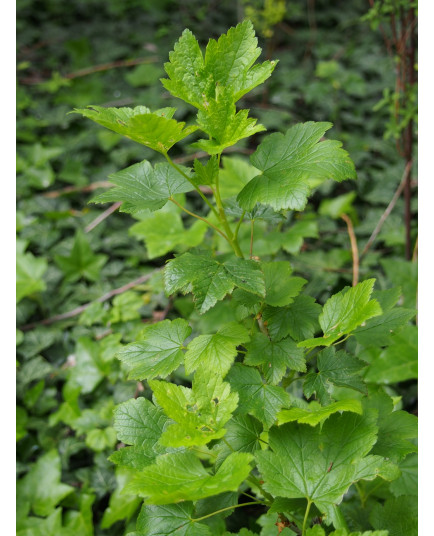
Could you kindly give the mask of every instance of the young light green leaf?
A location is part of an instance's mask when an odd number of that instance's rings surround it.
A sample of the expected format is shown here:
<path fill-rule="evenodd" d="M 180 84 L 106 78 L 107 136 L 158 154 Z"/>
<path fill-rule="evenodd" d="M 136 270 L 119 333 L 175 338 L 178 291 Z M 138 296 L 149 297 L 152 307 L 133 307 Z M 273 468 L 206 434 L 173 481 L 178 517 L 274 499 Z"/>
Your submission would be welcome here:
<path fill-rule="evenodd" d="M 162 208 L 170 198 L 176 194 L 192 191 L 194 187 L 184 176 L 167 163 L 157 164 L 153 169 L 149 162 L 144 160 L 108 177 L 115 187 L 97 196 L 90 201 L 94 203 L 123 202 L 119 210 L 129 213 L 136 214 L 148 209 L 153 211 Z M 186 167 L 181 169 L 188 177 L 189 171 Z"/>
<path fill-rule="evenodd" d="M 322 405 L 330 404 L 331 398 L 330 392 L 332 385 L 354 389 L 365 394 L 367 393 L 366 387 L 359 372 L 368 364 L 350 355 L 343 351 L 336 352 L 333 346 L 325 349 L 318 354 L 317 363 L 318 372 L 310 372 L 305 377 L 303 388 L 305 396 L 309 398 L 315 393 Z"/>
<path fill-rule="evenodd" d="M 358 414 L 362 414 L 362 406 L 359 400 L 353 399 L 349 399 L 345 400 L 341 400 L 326 406 L 320 406 L 317 402 L 313 402 L 310 404 L 308 409 L 297 408 L 293 408 L 280 411 L 277 416 L 279 426 L 286 423 L 295 421 L 313 426 L 323 422 L 333 414 L 337 412 L 348 411 L 353 412 Z"/>
<path fill-rule="evenodd" d="M 257 333 L 252 338 L 251 342 L 246 346 L 247 352 L 245 359 L 246 364 L 255 366 L 262 365 L 262 371 L 267 381 L 274 385 L 280 382 L 286 372 L 287 368 L 301 372 L 306 372 L 306 364 L 303 350 L 297 347 L 296 343 L 289 338 L 277 342 L 271 341 L 264 333 Z"/>
<path fill-rule="evenodd" d="M 246 343 L 250 338 L 246 329 L 241 325 L 235 322 L 231 322 L 222 326 L 216 334 L 210 335 L 201 335 L 192 340 L 189 344 L 185 356 L 185 368 L 187 373 L 190 373 L 197 369 L 201 364 L 207 369 L 214 372 L 223 377 L 230 368 L 237 354 L 237 346 Z"/>
<path fill-rule="evenodd" d="M 237 414 L 242 414 L 249 413 L 253 415 L 269 427 L 274 423 L 278 411 L 284 406 L 291 406 L 290 398 L 288 394 L 282 387 L 264 384 L 258 370 L 257 369 L 239 364 L 235 364 L 228 373 L 227 378 L 231 385 L 234 391 L 238 392 L 240 401 Z"/>
<path fill-rule="evenodd" d="M 285 135 L 278 133 L 272 134 L 263 141 L 251 158 L 251 163 L 262 172 L 245 186 L 236 199 L 243 208 L 249 210 L 258 202 L 272 206 L 276 210 L 285 209 L 304 210 L 310 189 L 309 181 L 313 179 L 333 179 L 339 182 L 348 178 L 356 178 L 354 166 L 347 152 L 341 149 L 341 143 L 337 141 L 326 141 L 318 143 L 326 131 L 331 128 L 332 123 L 320 123 L 308 122 L 291 127 Z"/>
<path fill-rule="evenodd" d="M 225 87 L 231 95 L 233 104 L 240 99 L 243 95 L 265 81 L 271 74 L 275 67 L 276 62 L 267 61 L 262 64 L 253 66 L 261 51 L 258 47 L 251 21 L 246 20 L 230 30 L 217 41 L 211 39 L 208 44 L 204 60 L 198 42 L 190 30 L 185 30 L 169 56 L 170 62 L 165 64 L 165 69 L 170 79 L 162 79 L 163 86 L 175 96 L 191 104 L 200 110 L 206 110 L 210 98 L 215 98 L 216 87 Z"/>
<path fill-rule="evenodd" d="M 155 464 L 146 468 L 135 476 L 125 489 L 129 493 L 134 493 L 146 498 L 145 503 L 159 505 L 189 500 L 193 501 L 228 491 L 236 491 L 240 485 L 250 473 L 251 468 L 249 464 L 253 456 L 247 453 L 232 453 L 225 460 L 214 475 L 210 475 L 195 455 L 189 452 L 180 452 L 167 454 L 158 457 Z"/>
<path fill-rule="evenodd" d="M 165 536 L 169 534 L 175 534 L 178 536 L 212 536 L 210 529 L 207 525 L 192 521 L 193 517 L 194 507 L 193 502 L 187 501 L 178 504 L 158 505 L 143 505 L 137 520 L 137 534 L 145 536 Z"/>
<path fill-rule="evenodd" d="M 156 151 L 165 155 L 173 145 L 188 136 L 198 128 L 197 126 L 185 126 L 185 122 L 178 122 L 172 118 L 175 108 L 166 108 L 152 112 L 147 108 L 143 106 L 139 106 L 133 109 L 129 108 L 105 108 L 98 106 L 90 106 L 85 109 L 77 109 L 72 113 L 79 113 L 101 125 L 117 133 L 127 137 Z"/>
<path fill-rule="evenodd" d="M 294 297 L 298 295 L 307 281 L 300 277 L 291 277 L 292 272 L 292 268 L 289 262 L 285 261 L 274 261 L 260 264 L 264 273 L 266 290 L 265 303 L 270 306 L 281 307 L 288 305 L 293 302 Z"/>
<path fill-rule="evenodd" d="M 216 156 L 212 156 L 207 162 L 205 166 L 197 159 L 194 160 L 194 168 L 195 174 L 193 178 L 195 184 L 200 185 L 208 185 L 210 186 L 214 184 L 219 171 L 218 166 L 218 161 Z"/>
<path fill-rule="evenodd" d="M 237 112 L 236 108 L 230 88 L 228 89 L 217 87 L 216 96 L 207 103 L 205 111 L 199 110 L 197 122 L 200 128 L 211 138 L 206 140 L 200 140 L 192 145 L 212 155 L 219 154 L 226 148 L 236 144 L 239 140 L 253 135 L 258 132 L 266 130 L 264 126 L 260 124 L 257 125 L 257 119 L 248 117 L 248 110 L 241 110 Z"/>
<path fill-rule="evenodd" d="M 290 335 L 295 341 L 300 341 L 313 336 L 316 330 L 319 328 L 318 317 L 321 312 L 321 307 L 312 297 L 305 295 L 299 295 L 295 297 L 290 305 L 284 308 L 270 307 L 266 307 L 263 312 L 263 319 L 272 340 L 278 341 Z"/>
<path fill-rule="evenodd" d="M 158 377 L 165 377 L 176 369 L 182 363 L 184 358 L 183 345 L 184 340 L 191 334 L 191 329 L 186 320 L 182 319 L 177 319 L 173 321 L 167 319 L 150 326 L 144 330 L 142 340 L 129 344 L 116 354 L 116 357 L 126 364 L 129 370 L 129 378 L 141 380 L 146 379 L 150 379 Z"/>
<path fill-rule="evenodd" d="M 322 338 L 310 339 L 300 342 L 299 346 L 309 348 L 319 346 L 329 346 L 341 337 L 354 331 L 357 327 L 373 317 L 381 315 L 382 311 L 380 305 L 375 299 L 371 299 L 375 279 L 369 279 L 350 288 L 346 288 L 331 297 L 325 304 L 322 312 L 319 318 L 319 322 L 324 334 Z"/>
<path fill-rule="evenodd" d="M 203 445 L 214 439 L 222 437 L 225 433 L 224 425 L 230 418 L 238 403 L 238 395 L 230 391 L 230 385 L 202 366 L 195 374 L 192 389 L 165 382 L 151 381 L 150 385 L 158 403 L 175 423 L 170 425 L 160 438 L 161 444 L 174 447 L 198 445 Z"/>

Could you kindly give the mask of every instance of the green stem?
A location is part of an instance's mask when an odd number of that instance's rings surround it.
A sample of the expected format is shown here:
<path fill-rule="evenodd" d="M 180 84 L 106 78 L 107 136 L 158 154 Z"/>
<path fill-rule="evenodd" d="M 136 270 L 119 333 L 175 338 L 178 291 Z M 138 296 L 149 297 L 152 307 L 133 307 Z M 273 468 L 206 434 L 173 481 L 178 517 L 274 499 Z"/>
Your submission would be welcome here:
<path fill-rule="evenodd" d="M 250 502 L 244 503 L 231 506 L 227 507 L 206 515 L 199 518 L 192 518 L 189 520 L 193 523 L 198 522 L 218 514 L 232 509 L 250 505 L 259 504 L 264 504 L 264 502 L 262 501 L 252 501 Z"/>
<path fill-rule="evenodd" d="M 254 221 L 256 221 L 252 219 L 251 222 L 251 229 L 250 246 L 250 259 L 252 258 L 253 246 L 254 228 Z"/>
<path fill-rule="evenodd" d="M 254 475 L 250 474 L 247 478 L 246 481 L 255 486 L 259 489 L 266 500 L 266 502 L 271 504 L 273 502 L 274 498 L 268 493 L 264 490 L 261 483 L 260 482 Z"/>
<path fill-rule="evenodd" d="M 215 190 L 215 197 L 216 203 L 218 210 L 218 216 L 225 230 L 228 237 L 230 243 L 234 251 L 239 258 L 244 258 L 243 254 L 238 243 L 237 237 L 233 234 L 228 221 L 226 215 L 220 195 L 219 186 L 219 172 L 216 177 Z M 221 153 L 218 156 L 218 168 L 220 165 Z"/>
<path fill-rule="evenodd" d="M 307 507 L 305 513 L 302 529 L 302 536 L 305 536 L 306 530 L 306 526 L 310 509 L 312 502 L 310 499 L 307 499 L 308 501 Z"/>
<path fill-rule="evenodd" d="M 193 181 L 189 178 L 187 174 L 182 171 L 182 169 L 173 162 L 167 153 L 163 153 L 165 157 L 169 164 L 183 176 L 194 188 L 200 196 L 204 201 L 207 204 L 218 218 L 218 214 L 215 208 L 201 191 L 199 187 L 193 183 Z"/>
<path fill-rule="evenodd" d="M 238 240 L 238 234 L 239 230 L 244 218 L 246 211 L 247 210 L 244 210 L 241 215 L 240 219 L 235 229 L 234 235 L 234 239 Z"/>
<path fill-rule="evenodd" d="M 231 244 L 231 242 L 228 238 L 225 233 L 224 233 L 218 228 L 206 219 L 190 211 L 184 207 L 172 197 L 168 199 L 173 202 L 176 205 L 182 210 L 193 217 L 194 217 L 204 222 L 212 228 L 217 232 Z"/>
<path fill-rule="evenodd" d="M 361 505 L 362 508 L 366 508 L 365 507 L 366 498 L 360 486 L 356 483 L 354 483 L 356 489 L 358 493 L 360 499 Z"/>

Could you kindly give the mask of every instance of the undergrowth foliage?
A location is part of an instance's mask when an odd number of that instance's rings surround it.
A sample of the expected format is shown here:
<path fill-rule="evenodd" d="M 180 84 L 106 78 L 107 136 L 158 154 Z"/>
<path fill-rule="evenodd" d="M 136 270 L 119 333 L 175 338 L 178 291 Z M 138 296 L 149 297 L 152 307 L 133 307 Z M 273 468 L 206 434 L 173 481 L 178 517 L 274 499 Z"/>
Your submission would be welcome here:
<path fill-rule="evenodd" d="M 132 536 L 166 535 L 211 536 L 236 507 L 259 506 L 274 527 L 272 534 L 312 536 L 362 534 L 351 531 L 352 519 L 369 516 L 368 536 L 394 535 L 396 524 L 408 523 L 408 535 L 414 528 L 412 515 L 407 515 L 414 499 L 405 500 L 406 484 L 404 466 L 407 456 L 415 452 L 416 417 L 395 407 L 400 402 L 376 385 L 375 374 L 381 374 L 381 363 L 365 375 L 368 363 L 358 357 L 357 346 L 367 340 L 384 340 L 394 330 L 408 323 L 415 312 L 396 306 L 400 290 L 374 290 L 375 279 L 369 279 L 330 297 L 323 306 L 302 290 L 308 281 L 294 274 L 290 261 L 255 257 L 254 221 L 264 220 L 278 227 L 289 211 L 303 211 L 311 190 L 329 178 L 339 182 L 356 178 L 354 164 L 340 142 L 323 138 L 333 124 L 326 122 L 307 122 L 265 137 L 233 183 L 222 183 L 222 150 L 265 129 L 246 109 L 236 110 L 239 99 L 269 79 L 278 62 L 255 63 L 261 53 L 251 22 L 245 21 L 207 45 L 204 55 L 192 32 L 185 30 L 170 54 L 162 84 L 167 91 L 197 109 L 196 125 L 187 125 L 174 119 L 175 109 L 91 107 L 74 111 L 161 154 L 164 160 L 153 166 L 145 160 L 110 176 L 114 187 L 93 199 L 94 203 L 121 202 L 121 210 L 135 216 L 147 242 L 150 257 L 166 254 L 176 243 L 179 224 L 187 250 L 168 261 L 163 271 L 166 295 L 192 294 L 197 313 L 204 314 L 223 300 L 230 300 L 236 316 L 213 333 L 200 333 L 183 318 L 168 318 L 144 328 L 138 340 L 124 346 L 117 354 L 130 379 L 148 382 L 153 398 L 132 398 L 114 408 L 114 427 L 122 446 L 109 457 L 113 463 L 133 470 L 123 493 L 145 499 Z M 175 144 L 194 133 L 197 139 L 191 146 L 210 155 L 206 161 L 196 159 L 191 169 L 176 164 L 168 153 Z M 388 482 L 385 502 L 372 505 L 368 499 L 377 483 Z M 194 192 L 203 200 L 203 212 L 196 213 L 187 208 L 185 193 Z M 196 220 L 186 232 L 178 219 L 181 212 Z M 244 536 L 255 534 L 246 527 L 237 534 Z"/>

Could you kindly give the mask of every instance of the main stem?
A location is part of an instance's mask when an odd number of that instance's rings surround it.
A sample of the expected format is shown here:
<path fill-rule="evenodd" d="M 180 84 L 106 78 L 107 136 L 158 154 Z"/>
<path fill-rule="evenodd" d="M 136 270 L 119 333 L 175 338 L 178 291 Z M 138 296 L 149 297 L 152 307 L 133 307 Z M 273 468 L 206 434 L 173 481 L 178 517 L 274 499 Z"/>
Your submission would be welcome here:
<path fill-rule="evenodd" d="M 216 203 L 218 210 L 218 215 L 219 219 L 223 226 L 228 237 L 232 247 L 237 256 L 241 258 L 245 258 L 238 243 L 237 236 L 233 234 L 228 222 L 221 198 L 219 188 L 219 172 L 216 177 L 215 192 L 215 197 Z M 221 152 L 218 156 L 218 167 L 220 167 Z"/>
<path fill-rule="evenodd" d="M 191 518 L 190 521 L 194 523 L 197 522 L 201 521 L 208 518 L 218 514 L 232 509 L 250 505 L 260 504 L 264 504 L 263 501 L 252 501 L 250 502 L 244 503 L 231 506 L 227 507 L 224 508 L 206 515 L 199 518 Z"/>

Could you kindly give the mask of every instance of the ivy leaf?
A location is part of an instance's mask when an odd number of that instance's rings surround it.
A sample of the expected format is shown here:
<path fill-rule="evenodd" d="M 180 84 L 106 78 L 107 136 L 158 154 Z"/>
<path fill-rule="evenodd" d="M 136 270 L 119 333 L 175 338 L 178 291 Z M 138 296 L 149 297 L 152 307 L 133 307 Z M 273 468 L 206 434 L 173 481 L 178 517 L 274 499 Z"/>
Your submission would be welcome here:
<path fill-rule="evenodd" d="M 143 505 L 137 520 L 137 536 L 165 536 L 169 534 L 174 534 L 181 536 L 212 536 L 210 529 L 207 525 L 192 521 L 194 509 L 193 503 L 188 501 L 177 504 L 157 505 Z"/>
<path fill-rule="evenodd" d="M 194 189 L 193 185 L 189 182 L 176 170 L 167 163 L 156 164 L 153 169 L 149 162 L 145 160 L 109 176 L 110 181 L 115 185 L 115 187 L 93 198 L 90 202 L 97 203 L 115 202 L 122 201 L 121 211 L 134 214 L 139 213 L 147 209 L 154 211 L 163 207 L 171 196 L 176 194 L 188 192 Z M 188 168 L 182 168 L 184 173 L 189 174 Z"/>
<path fill-rule="evenodd" d="M 270 307 L 266 307 L 263 312 L 263 319 L 272 340 L 278 341 L 290 335 L 295 341 L 300 341 L 313 336 L 319 326 L 318 321 L 318 317 L 321 312 L 321 307 L 312 297 L 305 295 L 300 295 L 295 297 L 290 305 L 284 308 Z"/>
<path fill-rule="evenodd" d="M 215 448 L 217 454 L 216 467 L 218 467 L 231 452 L 245 452 L 253 454 L 256 451 L 261 449 L 260 437 L 263 430 L 263 425 L 255 418 L 249 415 L 239 415 L 231 418 L 226 425 L 225 441 L 220 442 Z"/>
<path fill-rule="evenodd" d="M 272 206 L 276 210 L 284 209 L 303 210 L 306 204 L 310 188 L 309 182 L 313 179 L 321 180 L 332 179 L 340 182 L 348 178 L 355 178 L 355 168 L 347 152 L 341 149 L 341 143 L 337 141 L 326 141 L 318 143 L 326 131 L 332 127 L 331 123 L 320 123 L 308 122 L 292 126 L 285 135 L 276 132 L 265 138 L 251 158 L 251 164 L 263 172 L 251 180 L 239 194 L 237 199 L 242 208 L 249 210 L 258 202 Z"/>
<path fill-rule="evenodd" d="M 361 477 L 363 472 L 361 468 L 367 466 L 366 457 L 376 440 L 377 429 L 375 411 L 361 416 L 347 411 L 341 415 L 333 415 L 320 427 L 312 427 L 305 424 L 291 423 L 271 428 L 269 435 L 270 450 L 256 453 L 259 469 L 264 480 L 264 488 L 273 495 L 290 498 L 305 498 L 313 502 L 326 517 L 332 517 L 331 513 L 335 505 L 340 503 L 344 494 L 355 480 Z M 370 479 L 382 473 L 382 458 L 368 456 L 370 471 L 368 475 Z M 373 460 L 376 466 L 372 469 Z"/>
<path fill-rule="evenodd" d="M 266 380 L 272 384 L 278 384 L 286 372 L 287 368 L 301 372 L 306 372 L 306 364 L 303 350 L 297 347 L 296 343 L 289 338 L 276 342 L 270 341 L 266 335 L 262 333 L 257 333 L 252 338 L 251 342 L 247 346 L 247 354 L 244 360 L 246 364 L 255 366 L 262 365 L 262 371 Z"/>
<path fill-rule="evenodd" d="M 291 277 L 292 272 L 292 268 L 289 262 L 285 261 L 273 261 L 275 262 L 262 263 L 261 266 L 264 273 L 266 290 L 265 303 L 271 306 L 281 307 L 289 304 L 293 302 L 293 298 L 298 295 L 307 281 L 300 277 Z"/>
<path fill-rule="evenodd" d="M 295 421 L 313 426 L 323 422 L 333 414 L 337 412 L 348 411 L 353 412 L 358 414 L 362 414 L 362 406 L 359 400 L 352 399 L 345 400 L 341 400 L 326 406 L 321 406 L 316 402 L 312 402 L 307 409 L 297 408 L 293 408 L 280 411 L 277 416 L 279 425 Z"/>
<path fill-rule="evenodd" d="M 158 403 L 169 417 L 174 420 L 175 424 L 170 424 L 160 438 L 160 444 L 175 447 L 184 446 L 203 445 L 214 439 L 222 437 L 226 431 L 223 427 L 230 418 L 238 403 L 238 394 L 231 392 L 229 383 L 223 382 L 221 377 L 211 373 L 202 366 L 195 374 L 192 389 L 170 383 L 153 380 L 149 382 Z"/>
<path fill-rule="evenodd" d="M 105 265 L 108 259 L 108 255 L 98 254 L 94 254 L 87 238 L 80 229 L 76 234 L 74 243 L 69 256 L 55 255 L 54 260 L 65 276 L 65 281 L 72 282 L 76 281 L 82 277 L 91 281 L 98 281 L 101 268 Z"/>
<path fill-rule="evenodd" d="M 145 241 L 148 257 L 152 259 L 164 255 L 172 250 L 181 251 L 198 245 L 201 243 L 208 228 L 206 223 L 201 221 L 195 221 L 191 227 L 187 229 L 184 226 L 180 213 L 175 205 L 169 204 L 162 209 L 150 214 L 141 216 L 141 220 L 135 224 L 130 228 L 129 233 Z"/>
<path fill-rule="evenodd" d="M 332 385 L 354 389 L 364 394 L 368 393 L 366 387 L 360 375 L 360 371 L 366 367 L 366 363 L 348 354 L 344 351 L 340 351 L 336 352 L 333 346 L 325 349 L 318 354 L 317 363 L 318 373 L 311 372 L 305 376 L 303 390 L 306 397 L 309 398 L 315 393 L 322 405 L 330 404 L 331 399 L 330 392 Z"/>
<path fill-rule="evenodd" d="M 417 347 L 418 337 L 418 330 L 416 326 L 412 325 L 408 325 L 390 337 L 390 345 L 377 356 L 371 360 L 370 365 L 365 377 L 366 381 L 374 383 L 383 384 L 396 383 L 412 379 L 417 379 L 418 375 L 418 351 Z"/>
<path fill-rule="evenodd" d="M 274 423 L 278 411 L 284 406 L 290 406 L 290 398 L 288 394 L 282 387 L 264 384 L 260 375 L 259 371 L 254 368 L 236 363 L 231 369 L 227 375 L 227 379 L 230 383 L 234 391 L 238 392 L 239 396 L 239 404 L 237 413 L 242 414 L 249 413 L 253 415 L 269 427 Z"/>
<path fill-rule="evenodd" d="M 250 473 L 251 468 L 249 464 L 253 458 L 252 454 L 244 453 L 233 453 L 229 455 L 219 468 L 214 475 L 210 475 L 195 455 L 189 452 L 177 452 L 159 456 L 154 465 L 149 466 L 135 476 L 125 489 L 129 493 L 134 493 L 146 498 L 145 503 L 159 505 L 189 500 L 193 501 L 228 491 L 236 491 L 240 485 Z"/>
<path fill-rule="evenodd" d="M 139 106 L 133 109 L 125 107 L 123 108 L 105 108 L 98 106 L 90 106 L 85 109 L 75 109 L 73 113 L 78 113 L 115 132 L 129 138 L 154 150 L 165 155 L 173 145 L 188 136 L 198 128 L 197 126 L 185 126 L 185 122 L 178 122 L 172 118 L 175 108 L 166 108 L 158 110 L 152 113 L 149 109 L 143 106 Z"/>
<path fill-rule="evenodd" d="M 369 279 L 350 288 L 347 287 L 338 293 L 332 296 L 325 304 L 322 312 L 318 319 L 324 334 L 322 338 L 310 339 L 300 342 L 298 346 L 310 348 L 318 346 L 329 346 L 343 335 L 348 334 L 355 330 L 357 327 L 373 317 L 381 315 L 382 312 L 380 304 L 374 299 L 370 299 L 375 281 L 375 279 Z"/>
<path fill-rule="evenodd" d="M 47 516 L 53 513 L 54 509 L 63 499 L 74 491 L 74 488 L 61 482 L 61 463 L 60 458 L 56 450 L 51 450 L 40 457 L 27 474 L 17 484 L 17 496 L 22 500 L 30 503 L 34 513 L 39 516 Z"/>
<path fill-rule="evenodd" d="M 43 277 L 48 267 L 47 262 L 45 258 L 37 258 L 31 253 L 17 252 L 16 259 L 16 301 L 17 303 L 27 296 L 30 296 L 38 292 L 45 290 L 46 286 Z"/>
<path fill-rule="evenodd" d="M 237 346 L 246 343 L 250 338 L 246 329 L 241 325 L 235 322 L 231 322 L 222 326 L 215 335 L 201 335 L 192 340 L 189 344 L 185 356 L 185 370 L 189 374 L 198 368 L 201 364 L 209 370 L 214 372 L 223 377 L 230 368 L 237 354 Z"/>
<path fill-rule="evenodd" d="M 191 333 L 191 329 L 186 320 L 182 319 L 177 319 L 173 321 L 169 320 L 165 320 L 149 326 L 144 330 L 142 340 L 129 344 L 116 354 L 116 357 L 126 364 L 129 370 L 128 378 L 137 380 L 150 379 L 158 377 L 165 377 L 178 368 L 183 361 L 184 357 L 183 349 L 183 342 Z"/>
<path fill-rule="evenodd" d="M 185 292 L 193 292 L 195 304 L 201 314 L 215 305 L 217 301 L 221 300 L 237 286 L 252 293 L 264 296 L 265 290 L 264 277 L 259 265 L 255 261 L 240 259 L 228 261 L 221 263 L 217 260 L 205 255 L 186 253 L 168 262 L 164 274 L 166 293 L 171 294 L 178 290 Z"/>

